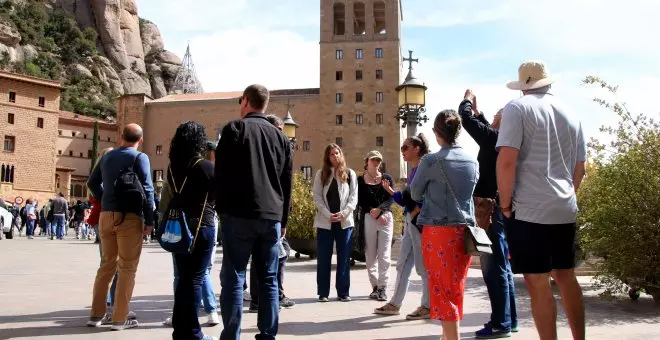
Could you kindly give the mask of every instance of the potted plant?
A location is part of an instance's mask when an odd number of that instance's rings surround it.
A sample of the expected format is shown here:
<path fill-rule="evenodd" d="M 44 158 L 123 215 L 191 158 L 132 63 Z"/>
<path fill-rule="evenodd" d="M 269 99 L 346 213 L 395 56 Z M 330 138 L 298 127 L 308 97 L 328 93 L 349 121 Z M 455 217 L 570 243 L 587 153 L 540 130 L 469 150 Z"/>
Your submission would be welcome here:
<path fill-rule="evenodd" d="M 294 173 L 292 193 L 291 212 L 288 219 L 286 237 L 292 249 L 296 251 L 295 258 L 299 258 L 301 254 L 309 255 L 313 259 L 316 255 L 316 231 L 313 227 L 313 223 L 317 208 L 313 200 L 311 185 L 311 181 L 304 179 L 301 173 Z"/>

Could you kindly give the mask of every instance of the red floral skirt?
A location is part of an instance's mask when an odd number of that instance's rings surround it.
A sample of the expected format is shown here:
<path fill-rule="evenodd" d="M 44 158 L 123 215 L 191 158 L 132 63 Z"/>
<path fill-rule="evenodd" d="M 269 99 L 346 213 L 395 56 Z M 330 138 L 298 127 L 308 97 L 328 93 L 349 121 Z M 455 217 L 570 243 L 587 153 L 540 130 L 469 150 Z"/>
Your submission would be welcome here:
<path fill-rule="evenodd" d="M 464 246 L 464 226 L 429 226 L 425 225 L 422 234 L 422 252 L 428 276 L 428 282 L 430 301 L 430 317 L 435 320 L 452 321 L 463 320 L 463 304 L 466 279 L 472 257 L 466 254 Z"/>

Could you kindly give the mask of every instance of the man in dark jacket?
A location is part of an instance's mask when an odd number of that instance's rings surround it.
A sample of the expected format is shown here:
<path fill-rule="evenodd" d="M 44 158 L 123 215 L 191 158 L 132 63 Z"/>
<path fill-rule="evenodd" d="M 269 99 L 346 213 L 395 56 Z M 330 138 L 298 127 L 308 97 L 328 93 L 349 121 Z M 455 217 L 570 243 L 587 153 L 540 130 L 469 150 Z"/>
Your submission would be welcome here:
<path fill-rule="evenodd" d="M 259 302 L 258 327 L 261 334 L 256 337 L 264 339 L 275 339 L 278 330 L 279 306 L 277 273 L 278 275 L 279 240 L 285 233 L 290 208 L 292 184 L 292 156 L 288 138 L 267 120 L 265 113 L 269 99 L 269 91 L 263 85 L 249 85 L 239 100 L 241 119 L 230 122 L 223 128 L 216 152 L 216 210 L 220 216 L 224 253 L 221 271 L 221 294 L 222 316 L 224 327 L 221 334 L 221 340 L 240 340 L 243 299 L 242 294 L 247 264 L 250 257 L 257 268 L 257 279 L 259 283 Z"/>
<path fill-rule="evenodd" d="M 479 218 L 479 210 L 485 210 L 484 215 L 490 214 L 492 221 L 487 221 L 479 226 L 487 230 L 487 234 L 492 242 L 492 254 L 482 255 L 480 259 L 482 273 L 488 292 L 491 304 L 491 320 L 485 324 L 483 329 L 476 332 L 476 338 L 497 338 L 509 337 L 512 332 L 517 332 L 517 315 L 515 303 L 515 290 L 512 271 L 508 258 L 509 251 L 504 231 L 503 217 L 499 207 L 499 202 L 497 196 L 496 165 L 498 153 L 495 148 L 498 137 L 498 130 L 501 117 L 501 112 L 496 113 L 492 126 L 477 108 L 475 95 L 468 89 L 465 93 L 464 98 L 459 107 L 463 127 L 480 147 L 478 157 L 480 177 L 476 185 L 474 193 L 475 201 L 475 209 Z"/>

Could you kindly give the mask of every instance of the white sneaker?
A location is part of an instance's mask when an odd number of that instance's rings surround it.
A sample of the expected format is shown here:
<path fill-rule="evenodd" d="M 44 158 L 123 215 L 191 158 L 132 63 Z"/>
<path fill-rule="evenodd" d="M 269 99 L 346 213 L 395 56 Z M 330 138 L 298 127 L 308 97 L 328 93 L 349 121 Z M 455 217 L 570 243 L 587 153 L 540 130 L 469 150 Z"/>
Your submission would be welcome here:
<path fill-rule="evenodd" d="M 101 325 L 108 325 L 112 324 L 112 320 L 113 314 L 112 312 L 106 312 L 106 313 L 102 319 L 101 320 Z"/>
<path fill-rule="evenodd" d="M 172 325 L 173 327 L 172 318 L 173 317 L 169 317 L 164 320 L 166 321 L 163 321 L 163 325 L 171 327 Z"/>
<path fill-rule="evenodd" d="M 215 326 L 219 324 L 220 323 L 220 319 L 218 314 L 216 313 L 218 312 L 212 312 L 208 314 L 208 319 L 207 324 L 211 326 Z"/>
<path fill-rule="evenodd" d="M 111 330 L 116 331 L 127 330 L 125 329 L 135 328 L 139 326 L 139 324 L 137 320 L 126 320 L 124 323 L 120 324 L 114 324 L 111 326 Z"/>
<path fill-rule="evenodd" d="M 244 290 L 243 295 L 243 300 L 245 301 L 249 301 L 247 302 L 251 301 L 251 298 L 249 292 L 246 290 Z"/>
<path fill-rule="evenodd" d="M 86 325 L 89 327 L 99 327 L 103 324 L 102 323 L 103 318 L 98 320 L 90 318 L 91 319 L 87 321 Z"/>

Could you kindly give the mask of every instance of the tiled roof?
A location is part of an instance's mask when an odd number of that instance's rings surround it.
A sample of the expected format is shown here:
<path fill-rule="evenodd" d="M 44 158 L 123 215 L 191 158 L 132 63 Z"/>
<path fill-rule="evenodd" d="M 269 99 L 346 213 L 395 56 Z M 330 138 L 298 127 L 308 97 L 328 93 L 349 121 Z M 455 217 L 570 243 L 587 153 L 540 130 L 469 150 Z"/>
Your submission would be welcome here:
<path fill-rule="evenodd" d="M 150 103 L 177 102 L 211 100 L 215 100 L 239 98 L 243 95 L 243 91 L 235 91 L 231 92 L 217 92 L 201 93 L 179 94 L 173 94 L 148 102 L 147 105 Z M 317 95 L 321 92 L 319 88 L 307 88 L 303 89 L 289 89 L 271 90 L 270 93 L 272 97 L 282 96 L 305 95 Z"/>
<path fill-rule="evenodd" d="M 96 119 L 92 117 L 81 115 L 66 111 L 59 111 L 59 118 L 62 119 L 74 120 L 75 121 L 92 124 L 97 121 L 102 125 L 112 126 L 116 125 L 116 123 L 109 121 L 98 119 Z"/>
<path fill-rule="evenodd" d="M 13 80 L 26 82 L 61 89 L 62 87 L 60 82 L 26 75 L 8 72 L 0 70 L 0 78 L 12 79 Z"/>

